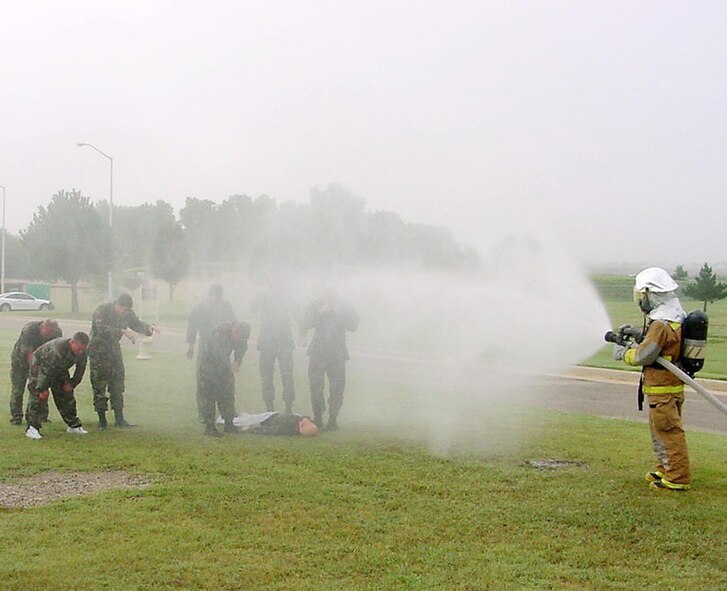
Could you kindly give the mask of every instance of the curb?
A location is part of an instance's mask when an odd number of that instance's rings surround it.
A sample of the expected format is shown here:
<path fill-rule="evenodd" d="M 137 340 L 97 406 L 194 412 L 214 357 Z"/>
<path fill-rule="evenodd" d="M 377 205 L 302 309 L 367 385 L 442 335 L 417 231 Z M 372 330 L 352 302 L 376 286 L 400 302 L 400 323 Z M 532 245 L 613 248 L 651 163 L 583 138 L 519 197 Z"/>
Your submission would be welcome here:
<path fill-rule="evenodd" d="M 556 377 L 562 377 L 581 380 L 627 384 L 637 386 L 639 382 L 640 372 L 634 371 L 628 371 L 578 366 L 574 366 L 564 370 Z M 711 392 L 723 396 L 727 395 L 727 381 L 708 379 L 697 379 L 698 382 Z M 685 386 L 688 390 L 692 390 L 689 386 Z"/>

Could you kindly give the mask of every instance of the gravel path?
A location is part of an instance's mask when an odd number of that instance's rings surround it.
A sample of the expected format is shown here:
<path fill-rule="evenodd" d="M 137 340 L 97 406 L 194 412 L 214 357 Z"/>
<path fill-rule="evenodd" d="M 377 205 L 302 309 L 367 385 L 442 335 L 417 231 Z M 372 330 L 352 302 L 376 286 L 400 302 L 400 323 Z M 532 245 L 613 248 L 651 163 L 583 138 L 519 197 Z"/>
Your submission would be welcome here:
<path fill-rule="evenodd" d="M 151 479 L 138 475 L 133 475 L 120 471 L 104 471 L 102 472 L 47 472 L 11 482 L 0 482 L 0 507 L 11 508 L 25 508 L 44 504 L 70 497 L 80 496 L 118 488 L 127 489 L 138 489 L 145 488 L 151 484 Z"/>

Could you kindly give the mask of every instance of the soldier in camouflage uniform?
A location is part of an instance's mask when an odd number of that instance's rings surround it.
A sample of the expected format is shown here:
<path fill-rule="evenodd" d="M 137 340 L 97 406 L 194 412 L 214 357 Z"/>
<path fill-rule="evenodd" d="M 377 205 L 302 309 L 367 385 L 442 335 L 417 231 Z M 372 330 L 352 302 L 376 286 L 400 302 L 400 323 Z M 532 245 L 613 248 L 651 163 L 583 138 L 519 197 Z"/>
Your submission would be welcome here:
<path fill-rule="evenodd" d="M 295 394 L 293 371 L 293 355 L 295 344 L 291 329 L 291 320 L 299 323 L 299 307 L 288 295 L 280 284 L 271 282 L 267 291 L 256 298 L 251 307 L 253 312 L 260 314 L 261 326 L 257 342 L 262 390 L 262 397 L 268 411 L 274 411 L 275 395 L 274 376 L 276 359 L 279 367 L 283 391 L 282 395 L 286 413 L 291 413 Z"/>
<path fill-rule="evenodd" d="M 235 418 L 234 424 L 239 427 L 244 432 L 257 434 L 283 436 L 294 436 L 299 435 L 305 437 L 315 436 L 319 430 L 310 417 L 290 413 L 270 412 L 255 414 L 243 413 Z"/>
<path fill-rule="evenodd" d="M 25 435 L 31 439 L 41 439 L 40 405 L 43 400 L 47 401 L 50 389 L 56 406 L 67 427 L 67 432 L 74 434 L 87 434 L 77 415 L 74 390 L 82 380 L 87 362 L 86 349 L 89 343 L 89 336 L 83 332 L 78 332 L 71 338 L 56 338 L 42 345 L 33 353 L 28 381 L 29 403 L 26 418 L 28 426 Z M 74 376 L 70 376 L 69 369 L 75 365 Z"/>
<path fill-rule="evenodd" d="M 235 377 L 247 348 L 247 343 L 250 333 L 250 327 L 246 322 L 221 322 L 213 330 L 206 348 L 201 352 L 197 370 L 198 412 L 205 426 L 204 434 L 217 437 L 222 436 L 215 428 L 216 406 L 225 423 L 224 432 L 238 432 L 233 422 L 236 414 L 235 405 Z M 234 361 L 230 360 L 234 352 Z"/>
<path fill-rule="evenodd" d="M 308 349 L 309 361 L 308 371 L 311 400 L 315 424 L 321 427 L 326 406 L 324 397 L 325 381 L 327 376 L 329 385 L 329 419 L 325 429 L 330 430 L 337 430 L 337 418 L 343 402 L 343 394 L 345 387 L 345 365 L 349 357 L 346 341 L 346 331 L 356 331 L 359 323 L 358 314 L 352 306 L 339 298 L 335 291 L 327 290 L 324 297 L 313 302 L 306 308 L 303 324 L 304 329 L 314 328 L 315 332 Z"/>
<path fill-rule="evenodd" d="M 107 426 L 106 414 L 109 401 L 105 394 L 108 389 L 111 407 L 115 415 L 115 425 L 122 428 L 135 426 L 126 421 L 123 412 L 124 407 L 125 371 L 120 341 L 122 336 L 126 336 L 131 342 L 135 342 L 135 337 L 128 329 L 146 336 L 151 336 L 159 330 L 154 326 L 141 321 L 132 310 L 134 300 L 124 292 L 114 302 L 100 305 L 93 315 L 89 350 L 91 383 L 93 391 L 94 408 L 99 418 L 99 430 L 105 430 Z"/>
<path fill-rule="evenodd" d="M 207 299 L 200 302 L 192 308 L 188 320 L 186 339 L 188 346 L 186 354 L 188 359 L 193 359 L 195 351 L 195 342 L 198 341 L 197 368 L 211 337 L 213 330 L 217 324 L 236 320 L 232 307 L 228 302 L 222 299 L 223 289 L 219 284 L 210 285 Z M 196 394 L 198 407 L 200 409 L 200 394 L 199 389 Z M 200 422 L 205 423 L 200 415 Z"/>
<path fill-rule="evenodd" d="M 14 346 L 11 356 L 11 392 L 10 401 L 11 423 L 15 425 L 21 425 L 23 418 L 23 394 L 25 390 L 30 367 L 30 360 L 33 353 L 39 346 L 51 340 L 62 336 L 62 332 L 58 325 L 57 321 L 50 319 L 28 322 L 22 329 L 20 335 Z M 48 422 L 48 408 L 47 399 L 40 404 L 39 413 L 41 422 Z"/>

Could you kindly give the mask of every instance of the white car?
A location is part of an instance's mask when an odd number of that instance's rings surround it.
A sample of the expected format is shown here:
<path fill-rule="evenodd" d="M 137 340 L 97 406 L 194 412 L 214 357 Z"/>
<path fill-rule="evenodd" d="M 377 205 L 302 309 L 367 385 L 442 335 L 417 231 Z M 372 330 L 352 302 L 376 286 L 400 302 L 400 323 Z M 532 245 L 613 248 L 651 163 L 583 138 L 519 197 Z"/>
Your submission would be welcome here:
<path fill-rule="evenodd" d="M 9 292 L 4 294 L 0 294 L 0 312 L 5 312 L 19 310 L 50 310 L 54 309 L 53 304 L 48 300 L 37 298 L 25 292 Z"/>

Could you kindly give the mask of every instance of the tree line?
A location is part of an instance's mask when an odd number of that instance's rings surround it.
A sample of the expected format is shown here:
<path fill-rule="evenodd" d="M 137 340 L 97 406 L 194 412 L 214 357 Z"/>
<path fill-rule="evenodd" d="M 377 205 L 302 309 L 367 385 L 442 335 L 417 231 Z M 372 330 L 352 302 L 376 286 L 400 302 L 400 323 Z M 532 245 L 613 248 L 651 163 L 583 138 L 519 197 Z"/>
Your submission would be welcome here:
<path fill-rule="evenodd" d="M 231 264 L 243 269 L 255 279 L 263 280 L 272 272 L 326 272 L 338 265 L 355 266 L 390 266 L 403 265 L 450 270 L 473 269 L 479 265 L 479 257 L 473 249 L 459 244 L 448 229 L 428 225 L 407 223 L 392 211 L 366 211 L 365 201 L 335 183 L 323 189 L 313 188 L 308 203 L 279 202 L 267 196 L 233 195 L 220 202 L 190 196 L 176 216 L 172 206 L 163 200 L 136 206 L 114 206 L 112 224 L 109 228 L 108 201 L 94 202 L 76 190 L 62 190 L 53 195 L 49 203 L 36 209 L 31 223 L 16 236 L 6 235 L 6 276 L 47 281 L 65 280 L 71 285 L 73 310 L 77 310 L 77 286 L 80 281 L 95 281 L 101 286 L 109 270 L 129 289 L 137 287 L 140 271 L 148 271 L 170 285 L 170 300 L 176 285 L 196 267 L 201 269 L 212 264 Z"/>

